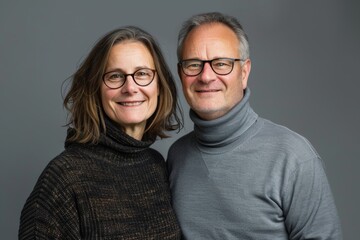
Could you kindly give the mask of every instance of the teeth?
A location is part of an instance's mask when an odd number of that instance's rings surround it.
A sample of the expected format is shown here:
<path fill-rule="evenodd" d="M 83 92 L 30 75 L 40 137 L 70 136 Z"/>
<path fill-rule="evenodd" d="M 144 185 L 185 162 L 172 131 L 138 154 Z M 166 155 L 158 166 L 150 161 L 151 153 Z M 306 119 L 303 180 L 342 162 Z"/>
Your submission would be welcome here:
<path fill-rule="evenodd" d="M 141 104 L 143 102 L 121 102 L 120 105 L 127 106 L 136 106 Z"/>

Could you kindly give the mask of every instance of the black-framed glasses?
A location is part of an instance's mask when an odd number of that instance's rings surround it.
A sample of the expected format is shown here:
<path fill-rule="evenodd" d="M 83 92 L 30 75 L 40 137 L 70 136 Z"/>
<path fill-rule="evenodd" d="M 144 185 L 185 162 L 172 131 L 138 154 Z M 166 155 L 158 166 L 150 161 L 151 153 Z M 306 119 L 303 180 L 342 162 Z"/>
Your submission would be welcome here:
<path fill-rule="evenodd" d="M 142 68 L 135 71 L 134 73 L 130 74 L 126 74 L 119 71 L 111 71 L 104 74 L 102 78 L 105 85 L 111 89 L 117 89 L 122 87 L 125 83 L 127 79 L 127 76 L 131 76 L 135 83 L 140 86 L 145 87 L 143 86 L 148 86 L 153 80 L 155 76 L 156 72 L 156 70 L 146 68 Z"/>
<path fill-rule="evenodd" d="M 200 74 L 203 70 L 205 63 L 209 63 L 212 69 L 216 74 L 221 75 L 226 75 L 231 73 L 233 69 L 235 60 L 236 61 L 245 61 L 244 59 L 230 58 L 218 58 L 210 60 L 206 60 L 192 59 L 182 60 L 178 63 L 181 68 L 183 73 L 188 76 L 196 76 Z"/>

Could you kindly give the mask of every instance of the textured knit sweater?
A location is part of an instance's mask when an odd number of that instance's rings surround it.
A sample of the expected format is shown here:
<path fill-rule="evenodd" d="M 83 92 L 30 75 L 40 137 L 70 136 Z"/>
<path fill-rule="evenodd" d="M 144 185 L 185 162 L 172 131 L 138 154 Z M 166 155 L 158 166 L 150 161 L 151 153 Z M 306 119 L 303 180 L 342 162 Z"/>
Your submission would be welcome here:
<path fill-rule="evenodd" d="M 164 158 L 156 151 L 149 147 L 154 141 L 138 141 L 125 134 L 110 121 L 106 120 L 107 129 L 106 134 L 102 134 L 98 144 L 83 144 L 66 142 L 64 151 L 49 163 L 39 178 L 21 213 L 19 239 L 180 239 L 180 232 L 176 218 L 172 208 Z"/>
<path fill-rule="evenodd" d="M 223 117 L 210 121 L 203 121 L 192 110 L 190 116 L 195 125 L 194 131 L 175 142 L 169 151 L 168 164 L 170 171 L 170 183 L 173 199 L 173 205 L 181 226 L 185 239 L 196 240 L 224 239 L 229 240 L 234 239 L 275 240 L 296 239 L 337 240 L 342 239 L 339 221 L 333 198 L 323 166 L 322 160 L 307 140 L 303 137 L 286 128 L 261 118 L 253 111 L 248 102 L 250 93 L 248 88 L 241 102 Z"/>

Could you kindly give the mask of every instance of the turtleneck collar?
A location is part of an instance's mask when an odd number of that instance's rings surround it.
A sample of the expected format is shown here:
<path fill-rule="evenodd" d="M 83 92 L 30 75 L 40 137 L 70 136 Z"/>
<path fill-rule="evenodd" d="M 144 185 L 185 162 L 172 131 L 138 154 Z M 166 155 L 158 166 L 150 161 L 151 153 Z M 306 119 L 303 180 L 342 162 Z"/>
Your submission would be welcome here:
<path fill-rule="evenodd" d="M 252 109 L 249 104 L 250 90 L 251 89 L 247 88 L 244 95 L 243 99 L 228 112 L 228 113 L 221 117 L 213 120 L 207 121 L 199 118 L 199 116 L 192 110 L 190 110 L 190 117 L 194 123 L 194 131 L 199 147 L 203 150 L 209 150 L 209 148 L 218 148 L 227 146 L 234 142 L 242 137 L 243 133 L 255 122 L 258 116 Z"/>
<path fill-rule="evenodd" d="M 102 134 L 100 138 L 100 142 L 118 149 L 120 151 L 132 152 L 139 151 L 143 150 L 147 148 L 153 143 L 154 143 L 155 139 L 148 139 L 138 140 L 128 135 L 114 122 L 109 118 L 105 115 L 106 133 L 107 134 Z"/>
<path fill-rule="evenodd" d="M 105 115 L 104 119 L 106 127 L 106 132 L 101 133 L 99 141 L 96 145 L 103 145 L 107 147 L 116 151 L 123 152 L 128 152 L 128 153 L 141 151 L 146 149 L 150 147 L 150 145 L 154 143 L 155 139 L 144 139 L 140 141 L 126 134 L 117 124 L 104 114 Z M 70 128 L 69 127 L 67 139 L 71 136 L 74 129 Z M 65 147 L 69 146 L 77 143 L 66 141 L 65 143 Z"/>

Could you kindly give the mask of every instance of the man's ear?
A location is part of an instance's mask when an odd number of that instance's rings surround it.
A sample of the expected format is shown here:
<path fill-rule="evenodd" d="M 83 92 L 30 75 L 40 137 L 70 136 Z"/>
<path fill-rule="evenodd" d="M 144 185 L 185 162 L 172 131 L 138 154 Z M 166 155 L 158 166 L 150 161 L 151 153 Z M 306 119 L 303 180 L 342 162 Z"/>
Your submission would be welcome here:
<path fill-rule="evenodd" d="M 250 59 L 246 59 L 244 63 L 242 64 L 241 69 L 241 77 L 242 85 L 243 89 L 246 89 L 251 69 L 251 61 Z"/>

